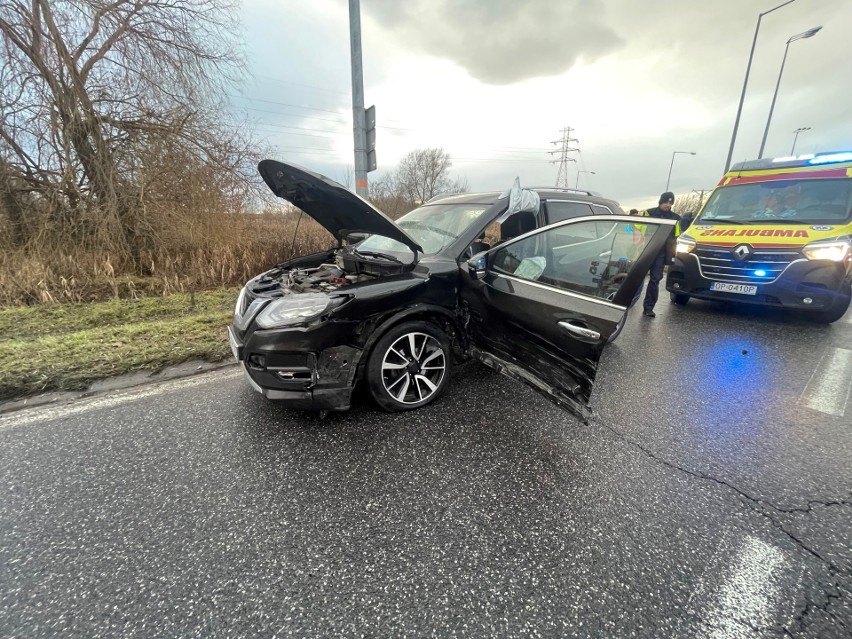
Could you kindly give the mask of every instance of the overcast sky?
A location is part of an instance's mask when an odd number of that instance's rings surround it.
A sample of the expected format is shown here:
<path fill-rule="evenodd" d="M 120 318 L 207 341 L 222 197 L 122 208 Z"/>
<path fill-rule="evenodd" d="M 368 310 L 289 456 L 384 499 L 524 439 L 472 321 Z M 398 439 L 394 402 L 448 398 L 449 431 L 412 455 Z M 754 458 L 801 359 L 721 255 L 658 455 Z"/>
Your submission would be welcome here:
<path fill-rule="evenodd" d="M 673 151 L 694 151 L 697 156 L 677 155 L 670 186 L 677 194 L 714 186 L 722 174 L 758 14 L 781 4 L 784 0 L 715 0 L 711 2 L 652 0 L 361 0 L 365 104 L 377 106 L 379 171 L 368 175 L 373 180 L 412 149 L 441 146 L 453 156 L 453 176 L 466 176 L 473 191 L 507 188 L 516 175 L 524 185 L 554 185 L 558 167 L 548 162 L 564 127 L 571 126 L 581 149 L 578 164 L 569 164 L 571 186 L 580 168 L 579 185 L 615 198 L 626 208 L 653 205 L 664 188 Z M 250 76 L 234 101 L 275 149 L 278 156 L 341 180 L 352 160 L 350 61 L 347 0 L 244 0 L 242 13 Z M 848 41 L 852 12 L 851 0 L 799 0 L 763 17 L 733 161 L 756 158 L 788 37 L 822 24 L 823 28 L 816 36 L 791 43 L 764 156 L 788 155 L 796 127 L 812 127 L 799 136 L 796 152 L 852 149 L 852 85 L 848 79 Z"/>

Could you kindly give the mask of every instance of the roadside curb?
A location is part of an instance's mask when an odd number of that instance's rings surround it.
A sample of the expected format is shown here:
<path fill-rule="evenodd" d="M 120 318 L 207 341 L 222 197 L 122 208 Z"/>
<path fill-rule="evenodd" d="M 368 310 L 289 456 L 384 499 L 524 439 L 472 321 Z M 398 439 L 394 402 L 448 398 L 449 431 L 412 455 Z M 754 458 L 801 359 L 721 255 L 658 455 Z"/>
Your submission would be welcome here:
<path fill-rule="evenodd" d="M 0 402 L 0 415 L 27 409 L 50 405 L 62 404 L 81 399 L 95 396 L 116 390 L 121 390 L 203 374 L 237 365 L 235 361 L 224 360 L 213 362 L 202 360 L 192 360 L 154 371 L 143 370 L 95 381 L 84 391 L 54 391 Z"/>

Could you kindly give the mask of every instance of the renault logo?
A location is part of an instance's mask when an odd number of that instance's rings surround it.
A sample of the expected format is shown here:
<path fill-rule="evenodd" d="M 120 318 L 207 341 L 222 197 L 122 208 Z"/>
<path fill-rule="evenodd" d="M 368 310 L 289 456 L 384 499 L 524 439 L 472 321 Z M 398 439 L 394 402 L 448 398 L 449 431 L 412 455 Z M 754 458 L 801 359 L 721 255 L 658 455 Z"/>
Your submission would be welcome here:
<path fill-rule="evenodd" d="M 750 256 L 752 252 L 751 246 L 743 244 L 734 248 L 732 252 L 735 258 L 741 261 L 747 260 Z"/>

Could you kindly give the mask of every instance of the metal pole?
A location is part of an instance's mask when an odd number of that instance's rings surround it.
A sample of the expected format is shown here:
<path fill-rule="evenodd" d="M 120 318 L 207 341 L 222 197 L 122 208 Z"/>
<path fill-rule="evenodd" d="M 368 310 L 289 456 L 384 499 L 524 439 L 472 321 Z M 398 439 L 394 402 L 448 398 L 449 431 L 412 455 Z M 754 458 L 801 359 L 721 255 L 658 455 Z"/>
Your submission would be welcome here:
<path fill-rule="evenodd" d="M 788 53 L 790 43 L 803 39 L 811 38 L 821 30 L 823 26 L 817 26 L 806 31 L 795 35 L 789 38 L 787 42 L 781 66 L 766 125 L 759 153 L 759 158 L 762 158 L 767 137 L 774 109 L 786 60 Z"/>
<path fill-rule="evenodd" d="M 349 0 L 352 95 L 354 150 L 354 165 L 356 194 L 364 198 L 368 197 L 369 193 L 367 175 L 367 158 L 366 125 L 364 102 L 360 12 L 360 0 Z"/>
<path fill-rule="evenodd" d="M 812 127 L 799 127 L 794 132 L 794 139 L 790 154 L 791 156 L 794 155 L 796 145 L 798 136 L 802 132 L 808 131 Z"/>
<path fill-rule="evenodd" d="M 596 175 L 596 171 L 579 170 L 579 168 L 578 168 L 575 185 L 575 190 L 578 189 L 579 179 L 579 175 L 582 173 L 587 173 L 592 175 Z"/>
<path fill-rule="evenodd" d="M 669 189 L 670 179 L 671 177 L 673 165 L 677 152 L 675 151 L 672 155 L 672 159 L 665 189 L 663 190 L 668 193 Z"/>
<path fill-rule="evenodd" d="M 783 72 L 789 47 L 791 41 L 788 40 L 783 58 L 775 90 L 771 104 L 769 113 L 758 156 L 758 158 L 762 158 L 763 156 L 765 145 L 778 93 Z"/>
<path fill-rule="evenodd" d="M 749 57 L 743 85 L 736 116 L 730 144 L 725 166 L 724 173 L 727 173 L 730 167 L 740 121 L 751 67 L 757 39 L 762 17 L 793 2 L 795 0 L 788 0 L 788 1 L 768 11 L 759 14 L 758 20 L 756 26 L 752 45 Z"/>

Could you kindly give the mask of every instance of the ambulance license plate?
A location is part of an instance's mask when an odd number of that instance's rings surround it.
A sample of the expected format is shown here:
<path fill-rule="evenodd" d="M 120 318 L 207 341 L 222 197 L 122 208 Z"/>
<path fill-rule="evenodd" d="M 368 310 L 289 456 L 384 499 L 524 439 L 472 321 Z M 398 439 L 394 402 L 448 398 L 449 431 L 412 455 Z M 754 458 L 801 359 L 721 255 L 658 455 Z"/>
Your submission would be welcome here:
<path fill-rule="evenodd" d="M 721 282 L 712 282 L 710 288 L 710 289 L 714 291 L 734 293 L 748 295 L 756 295 L 758 287 L 752 285 L 736 284 Z"/>

